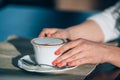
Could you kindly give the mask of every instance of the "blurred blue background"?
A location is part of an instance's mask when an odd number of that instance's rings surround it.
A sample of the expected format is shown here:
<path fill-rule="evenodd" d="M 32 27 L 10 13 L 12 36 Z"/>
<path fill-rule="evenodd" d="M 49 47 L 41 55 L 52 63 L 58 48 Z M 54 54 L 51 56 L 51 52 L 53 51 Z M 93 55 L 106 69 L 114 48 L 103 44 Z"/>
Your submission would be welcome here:
<path fill-rule="evenodd" d="M 46 2 L 46 0 L 36 0 L 37 2 L 33 4 L 34 0 L 12 0 L 10 2 L 9 0 L 5 2 L 11 3 L 13 2 L 13 4 L 10 4 L 6 5 L 4 3 L 2 4 L 6 6 L 1 7 L 0 12 L 0 41 L 2 41 L 6 40 L 8 36 L 14 35 L 24 37 L 32 38 L 37 37 L 43 28 L 52 28 L 50 27 L 64 28 L 78 24 L 79 24 L 87 19 L 86 18 L 92 15 L 97 12 L 92 11 L 90 12 L 84 12 L 78 11 L 80 12 L 65 11 L 61 11 L 55 10 L 53 4 L 54 6 L 54 1 L 52 0 Z M 27 1 L 31 1 L 27 3 L 30 4 L 28 5 L 26 5 Z M 40 2 L 38 1 L 42 1 L 43 2 Z M 38 3 L 39 2 L 41 4 L 38 4 Z M 33 5 L 37 5 L 35 6 L 33 6 Z M 42 6 L 39 6 L 40 5 Z"/>
<path fill-rule="evenodd" d="M 4 41 L 7 37 L 11 35 L 15 35 L 25 37 L 31 37 L 29 38 L 37 37 L 41 30 L 46 27 L 54 27 L 63 28 L 77 24 L 81 23 L 82 22 L 89 16 L 93 13 L 91 12 L 92 13 L 76 12 L 64 12 L 56 11 L 51 9 L 36 7 L 19 6 L 15 5 L 9 5 L 7 6 L 0 11 L 0 41 Z"/>

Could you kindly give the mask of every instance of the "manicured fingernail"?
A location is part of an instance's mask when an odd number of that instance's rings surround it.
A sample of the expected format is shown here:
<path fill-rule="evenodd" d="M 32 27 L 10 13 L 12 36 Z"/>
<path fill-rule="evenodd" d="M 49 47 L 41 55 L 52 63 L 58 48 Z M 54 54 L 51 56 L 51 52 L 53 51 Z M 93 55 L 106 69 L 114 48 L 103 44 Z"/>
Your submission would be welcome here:
<path fill-rule="evenodd" d="M 68 66 L 72 66 L 72 62 L 68 62 L 67 64 Z"/>
<path fill-rule="evenodd" d="M 57 64 L 58 67 L 62 67 L 62 63 L 61 62 Z"/>
<path fill-rule="evenodd" d="M 61 54 L 60 53 L 60 50 L 58 50 L 54 53 L 57 55 Z"/>
<path fill-rule="evenodd" d="M 51 63 L 54 65 L 55 65 L 59 62 L 56 60 Z"/>

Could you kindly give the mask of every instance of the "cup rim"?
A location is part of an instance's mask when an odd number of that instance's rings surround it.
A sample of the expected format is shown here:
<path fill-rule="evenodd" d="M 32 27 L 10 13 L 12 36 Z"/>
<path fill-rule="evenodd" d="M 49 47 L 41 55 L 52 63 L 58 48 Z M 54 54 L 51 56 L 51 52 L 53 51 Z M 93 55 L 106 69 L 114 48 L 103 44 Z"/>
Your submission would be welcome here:
<path fill-rule="evenodd" d="M 31 42 L 33 45 L 46 46 L 58 46 L 63 44 L 67 41 L 64 39 L 59 38 L 55 38 L 53 39 L 58 39 L 62 40 L 62 43 L 58 44 L 40 44 L 33 42 L 36 40 L 42 38 L 40 39 L 45 38 L 49 38 L 47 37 L 38 37 L 40 38 L 35 38 L 31 40 Z"/>

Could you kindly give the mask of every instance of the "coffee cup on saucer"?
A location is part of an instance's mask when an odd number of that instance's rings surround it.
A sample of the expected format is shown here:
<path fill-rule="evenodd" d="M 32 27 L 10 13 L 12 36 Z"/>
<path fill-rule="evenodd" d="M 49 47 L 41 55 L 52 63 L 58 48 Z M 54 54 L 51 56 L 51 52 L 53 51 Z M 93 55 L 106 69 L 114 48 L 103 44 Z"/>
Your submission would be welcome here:
<path fill-rule="evenodd" d="M 57 55 L 55 55 L 55 51 L 61 47 L 66 41 L 66 40 L 58 38 L 35 38 L 31 40 L 31 42 L 33 46 L 35 54 L 33 55 L 35 55 L 35 59 L 38 65 L 41 65 L 43 67 L 50 68 L 48 67 L 53 66 L 52 62 L 59 56 Z M 43 66 L 45 65 L 50 65 L 48 66 Z"/>

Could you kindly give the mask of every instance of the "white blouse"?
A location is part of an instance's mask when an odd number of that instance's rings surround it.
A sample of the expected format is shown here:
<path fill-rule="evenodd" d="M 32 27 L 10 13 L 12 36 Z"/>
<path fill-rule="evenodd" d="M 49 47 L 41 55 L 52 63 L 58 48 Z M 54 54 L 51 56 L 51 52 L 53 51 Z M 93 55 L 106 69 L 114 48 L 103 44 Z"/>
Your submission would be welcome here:
<path fill-rule="evenodd" d="M 120 29 L 120 25 L 117 25 L 116 25 L 118 21 L 117 20 L 119 17 L 120 19 L 120 0 L 117 4 L 111 7 L 100 13 L 90 17 L 88 19 L 94 20 L 100 27 L 102 30 L 104 34 L 104 42 L 106 42 L 112 40 L 113 40 L 119 37 L 120 33 L 120 30 L 116 27 L 119 27 Z M 120 24 L 120 20 L 119 23 Z"/>

